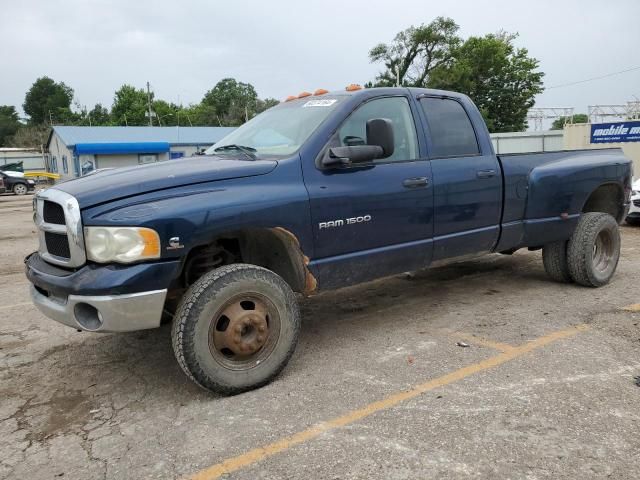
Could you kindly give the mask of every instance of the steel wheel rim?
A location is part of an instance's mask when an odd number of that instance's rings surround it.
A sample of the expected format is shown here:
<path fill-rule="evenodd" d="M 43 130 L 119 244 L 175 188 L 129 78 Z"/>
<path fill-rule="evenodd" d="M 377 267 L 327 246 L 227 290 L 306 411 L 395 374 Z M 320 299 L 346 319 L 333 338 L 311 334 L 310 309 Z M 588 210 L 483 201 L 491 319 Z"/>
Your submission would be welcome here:
<path fill-rule="evenodd" d="M 216 312 L 211 320 L 209 330 L 209 350 L 214 359 L 223 366 L 232 370 L 248 370 L 257 366 L 268 358 L 273 351 L 280 333 L 281 323 L 279 314 L 273 303 L 265 296 L 255 293 L 235 295 Z"/>
<path fill-rule="evenodd" d="M 607 230 L 603 230 L 598 233 L 593 246 L 592 259 L 594 269 L 600 272 L 604 272 L 611 266 L 614 255 L 614 241 L 611 232 Z"/>
<path fill-rule="evenodd" d="M 19 195 L 22 195 L 26 193 L 27 189 L 24 185 L 20 184 L 19 184 L 15 186 L 15 193 Z"/>

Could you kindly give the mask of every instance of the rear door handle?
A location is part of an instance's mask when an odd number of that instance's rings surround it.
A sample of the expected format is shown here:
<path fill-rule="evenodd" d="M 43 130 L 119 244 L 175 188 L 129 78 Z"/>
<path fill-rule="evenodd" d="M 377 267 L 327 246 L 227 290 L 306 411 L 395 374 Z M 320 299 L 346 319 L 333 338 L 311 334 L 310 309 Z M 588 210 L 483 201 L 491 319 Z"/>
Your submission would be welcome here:
<path fill-rule="evenodd" d="M 492 169 L 487 169 L 489 170 L 481 170 L 477 171 L 477 177 L 480 178 L 490 178 L 496 176 L 496 170 Z"/>
<path fill-rule="evenodd" d="M 406 188 L 414 188 L 428 186 L 429 181 L 427 177 L 412 177 L 414 178 L 409 178 L 404 180 L 402 185 Z"/>

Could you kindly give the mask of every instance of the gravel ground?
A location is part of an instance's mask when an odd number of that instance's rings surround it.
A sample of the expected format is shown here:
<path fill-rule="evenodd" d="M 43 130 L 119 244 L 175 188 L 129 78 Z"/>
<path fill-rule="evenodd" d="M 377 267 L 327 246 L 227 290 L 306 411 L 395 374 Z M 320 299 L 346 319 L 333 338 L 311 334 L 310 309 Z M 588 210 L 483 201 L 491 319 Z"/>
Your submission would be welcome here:
<path fill-rule="evenodd" d="M 613 283 L 598 290 L 552 283 L 546 279 L 539 252 L 519 252 L 512 256 L 494 256 L 323 294 L 302 301 L 303 325 L 300 344 L 289 366 L 275 382 L 259 390 L 228 398 L 208 394 L 189 382 L 181 373 L 171 352 L 169 328 L 121 335 L 79 333 L 45 318 L 30 304 L 22 259 L 37 246 L 31 218 L 31 197 L 8 196 L 0 198 L 0 479 L 91 479 L 198 478 L 277 479 L 554 478 L 640 479 L 640 388 L 633 377 L 640 375 L 640 313 L 622 309 L 640 301 L 640 228 L 622 226 L 623 254 Z"/>

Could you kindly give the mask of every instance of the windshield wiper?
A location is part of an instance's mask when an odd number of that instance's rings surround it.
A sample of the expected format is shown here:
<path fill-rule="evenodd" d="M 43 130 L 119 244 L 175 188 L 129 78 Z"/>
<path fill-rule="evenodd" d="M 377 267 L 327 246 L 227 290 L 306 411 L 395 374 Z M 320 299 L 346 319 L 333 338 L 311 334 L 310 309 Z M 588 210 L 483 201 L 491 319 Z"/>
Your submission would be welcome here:
<path fill-rule="evenodd" d="M 218 152 L 218 151 L 222 152 L 232 150 L 236 150 L 241 152 L 252 160 L 256 160 L 256 154 L 255 156 L 256 149 L 251 147 L 233 144 L 228 144 L 215 148 L 213 152 Z"/>

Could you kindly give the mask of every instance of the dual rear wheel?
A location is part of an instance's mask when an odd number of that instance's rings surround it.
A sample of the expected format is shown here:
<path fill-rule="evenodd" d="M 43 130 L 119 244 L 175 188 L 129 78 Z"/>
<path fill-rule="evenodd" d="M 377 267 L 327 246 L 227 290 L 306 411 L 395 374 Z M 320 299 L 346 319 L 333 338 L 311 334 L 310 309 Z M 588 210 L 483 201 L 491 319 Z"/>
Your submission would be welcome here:
<path fill-rule="evenodd" d="M 573 282 L 590 287 L 599 287 L 607 284 L 615 272 L 619 260 L 621 243 L 618 225 L 615 219 L 609 214 L 598 212 L 589 212 L 582 215 L 572 236 L 568 241 L 556 242 L 543 247 L 543 261 L 546 272 L 553 280 L 561 282 Z"/>

